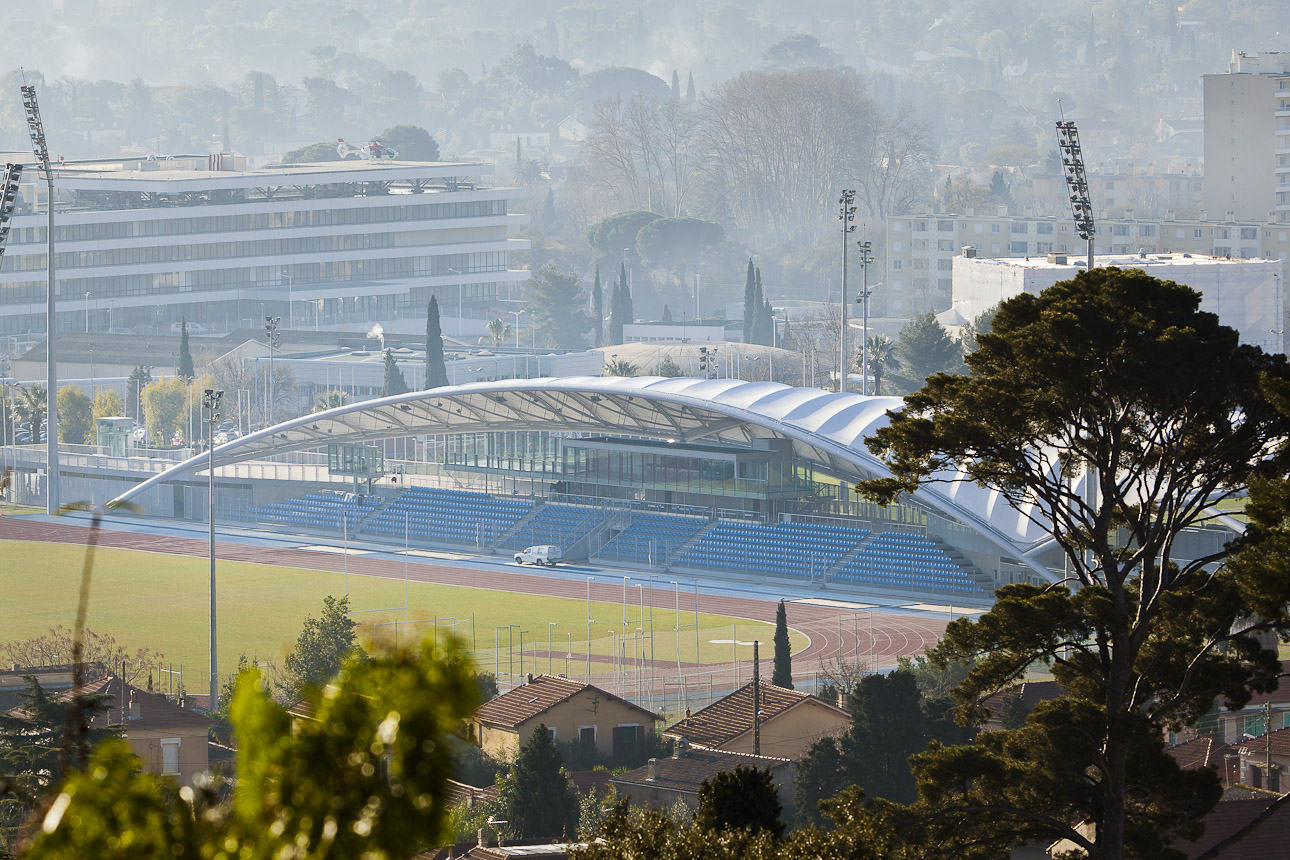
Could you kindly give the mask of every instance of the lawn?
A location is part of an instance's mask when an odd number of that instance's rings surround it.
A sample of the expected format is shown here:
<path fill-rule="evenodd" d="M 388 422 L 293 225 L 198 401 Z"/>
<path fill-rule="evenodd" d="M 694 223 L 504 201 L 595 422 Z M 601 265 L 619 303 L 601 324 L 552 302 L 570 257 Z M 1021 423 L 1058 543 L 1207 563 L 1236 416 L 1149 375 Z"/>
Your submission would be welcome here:
<path fill-rule="evenodd" d="M 533 640 L 542 653 L 536 669 L 546 672 L 548 628 L 556 657 L 551 670 L 563 673 L 563 655 L 570 650 L 577 655 L 568 668 L 575 677 L 585 669 L 586 601 L 412 582 L 408 586 L 408 624 L 404 626 L 404 582 L 352 574 L 347 578 L 352 607 L 368 641 L 385 644 L 414 635 L 447 635 L 454 629 L 482 668 L 507 670 L 513 654 L 506 635 L 513 624 L 514 671 L 519 672 L 520 631 L 524 631 L 524 671 L 533 671 Z M 185 687 L 198 692 L 207 689 L 209 568 L 207 559 L 100 548 L 97 552 L 86 627 L 114 637 L 129 648 L 146 647 L 185 672 Z M 280 662 L 292 646 L 306 615 L 318 616 L 324 596 L 345 594 L 344 574 L 235 562 L 221 562 L 218 569 L 219 628 L 218 639 L 221 670 L 235 666 L 239 655 Z M 0 644 L 37 635 L 56 625 L 73 626 L 84 549 L 80 546 L 0 540 L 0 590 Z M 728 662 L 734 649 L 730 644 L 709 644 L 709 640 L 732 640 L 735 624 L 740 642 L 762 641 L 769 657 L 773 625 L 700 613 L 697 639 L 702 662 Z M 592 654 L 608 656 L 611 652 L 611 634 L 649 626 L 648 609 L 642 625 L 639 607 L 627 606 L 628 624 L 624 626 L 622 604 L 592 602 Z M 676 614 L 670 609 L 654 608 L 654 658 L 675 661 L 677 652 Z M 686 598 L 682 594 L 680 660 L 695 660 L 696 642 L 693 611 L 685 612 Z M 806 636 L 791 630 L 794 652 L 807 646 Z M 751 645 L 737 647 L 740 660 L 751 660 Z M 641 646 L 627 645 L 627 654 L 639 653 Z"/>

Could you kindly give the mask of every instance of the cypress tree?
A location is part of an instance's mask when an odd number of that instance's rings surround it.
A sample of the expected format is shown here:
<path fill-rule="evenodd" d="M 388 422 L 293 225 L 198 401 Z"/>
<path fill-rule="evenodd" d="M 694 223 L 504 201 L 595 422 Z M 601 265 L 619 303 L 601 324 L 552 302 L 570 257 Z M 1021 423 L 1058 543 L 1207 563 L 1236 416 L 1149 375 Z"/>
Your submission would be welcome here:
<path fill-rule="evenodd" d="M 665 303 L 661 319 L 662 322 L 673 322 L 672 314 L 669 306 Z"/>
<path fill-rule="evenodd" d="M 632 295 L 624 262 L 620 268 L 621 297 L 622 307 L 622 324 L 634 322 L 634 312 Z M 619 343 L 622 343 L 622 332 L 620 327 L 619 334 Z"/>
<path fill-rule="evenodd" d="M 671 86 L 671 95 L 674 100 L 679 100 L 681 96 L 680 82 L 678 73 L 675 69 L 673 72 Z"/>
<path fill-rule="evenodd" d="M 401 370 L 396 364 L 391 350 L 387 349 L 385 353 L 384 364 L 384 381 L 382 391 L 382 396 L 389 396 L 406 393 L 409 389 Z"/>
<path fill-rule="evenodd" d="M 696 103 L 697 99 L 693 75 L 692 70 L 688 76 L 686 99 L 688 103 L 692 105 Z"/>
<path fill-rule="evenodd" d="M 777 605 L 775 631 L 773 636 L 774 654 L 774 664 L 771 683 L 776 686 L 788 689 L 793 689 L 791 658 L 791 648 L 788 633 L 785 602 L 782 598 Z"/>
<path fill-rule="evenodd" d="M 594 346 L 604 346 L 604 300 L 603 289 L 598 265 L 596 265 L 592 298 L 593 305 L 592 309 L 595 322 Z"/>
<path fill-rule="evenodd" d="M 745 343 L 751 342 L 753 327 L 755 322 L 756 306 L 754 302 L 756 285 L 756 271 L 751 257 L 748 262 L 744 298 L 743 333 L 743 339 Z"/>
<path fill-rule="evenodd" d="M 608 338 L 607 345 L 617 345 L 622 343 L 623 333 L 623 316 L 624 312 L 622 295 L 623 289 L 621 282 L 616 281 L 611 289 Z"/>
<path fill-rule="evenodd" d="M 449 385 L 446 369 L 443 342 L 437 297 L 432 295 L 427 310 L 426 338 L 425 343 L 425 390 Z"/>
<path fill-rule="evenodd" d="M 177 373 L 178 377 L 191 381 L 195 376 L 193 360 L 190 352 L 188 327 L 185 318 L 181 318 L 181 329 Z"/>

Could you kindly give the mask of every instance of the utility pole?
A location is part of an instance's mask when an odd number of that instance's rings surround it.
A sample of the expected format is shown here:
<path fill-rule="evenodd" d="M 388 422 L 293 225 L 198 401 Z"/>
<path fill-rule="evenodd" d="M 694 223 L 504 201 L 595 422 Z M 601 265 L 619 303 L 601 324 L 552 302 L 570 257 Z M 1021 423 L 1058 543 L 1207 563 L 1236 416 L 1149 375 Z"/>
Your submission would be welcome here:
<path fill-rule="evenodd" d="M 867 282 L 867 272 L 869 265 L 873 263 L 872 244 L 868 239 L 857 243 L 860 251 L 860 257 L 859 261 L 862 271 L 862 287 L 857 301 L 861 303 L 863 320 L 862 333 L 862 394 L 868 396 L 867 388 L 869 376 L 868 361 L 868 316 L 870 292 Z"/>
<path fill-rule="evenodd" d="M 265 329 L 269 350 L 269 376 L 266 387 L 266 426 L 273 426 L 274 386 L 274 353 L 280 342 L 279 337 L 279 329 L 280 317 L 274 316 L 265 316 Z"/>
<path fill-rule="evenodd" d="M 839 359 L 838 370 L 838 393 L 846 392 L 849 368 L 848 351 L 848 329 L 847 284 L 848 253 L 849 235 L 856 229 L 854 223 L 857 208 L 854 204 L 856 192 L 851 189 L 843 189 L 839 201 L 839 219 L 842 223 L 842 269 L 840 303 Z"/>

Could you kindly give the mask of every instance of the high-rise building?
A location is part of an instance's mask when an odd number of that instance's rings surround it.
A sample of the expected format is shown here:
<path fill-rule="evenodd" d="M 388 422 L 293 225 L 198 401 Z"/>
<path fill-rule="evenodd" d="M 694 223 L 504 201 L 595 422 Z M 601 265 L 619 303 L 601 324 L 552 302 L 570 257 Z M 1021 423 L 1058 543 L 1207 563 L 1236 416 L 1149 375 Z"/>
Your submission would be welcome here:
<path fill-rule="evenodd" d="M 1203 75 L 1205 194 L 1205 207 L 1210 218 L 1290 222 L 1290 52 L 1254 54 L 1234 53 L 1226 74 Z"/>
<path fill-rule="evenodd" d="M 528 216 L 508 212 L 508 204 L 526 194 L 520 189 L 491 186 L 493 165 L 473 163 L 424 163 L 382 160 L 287 165 L 245 170 L 241 158 L 219 155 L 56 165 L 56 265 L 58 330 L 171 334 L 185 318 L 197 334 L 258 327 L 266 314 L 280 317 L 282 328 L 356 327 L 424 316 L 431 294 L 438 297 L 446 335 L 455 333 L 451 319 L 502 316 L 507 301 L 518 299 L 529 272 L 508 269 L 508 253 L 528 248 L 527 240 L 508 238 L 510 229 L 528 222 Z M 25 172 L 19 207 L 0 267 L 0 336 L 46 332 L 46 185 L 36 170 Z"/>

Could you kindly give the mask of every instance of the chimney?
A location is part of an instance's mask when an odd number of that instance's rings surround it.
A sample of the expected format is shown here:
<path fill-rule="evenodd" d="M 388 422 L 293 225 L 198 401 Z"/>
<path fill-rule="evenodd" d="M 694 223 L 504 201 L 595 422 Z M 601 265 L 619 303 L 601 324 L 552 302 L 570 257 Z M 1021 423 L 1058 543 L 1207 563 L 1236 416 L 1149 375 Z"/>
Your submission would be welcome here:
<path fill-rule="evenodd" d="M 141 716 L 140 707 L 137 698 L 137 691 L 131 688 L 129 698 L 129 719 L 134 720 L 140 720 Z"/>
<path fill-rule="evenodd" d="M 654 781 L 658 781 L 660 778 L 660 770 L 658 758 L 651 758 L 648 763 L 650 772 L 649 780 Z"/>
<path fill-rule="evenodd" d="M 527 684 L 531 685 L 534 681 L 534 676 L 532 673 L 528 673 L 526 677 L 527 679 Z"/>
<path fill-rule="evenodd" d="M 849 698 L 846 692 L 839 687 L 836 694 L 836 706 L 845 710 L 849 710 Z"/>

